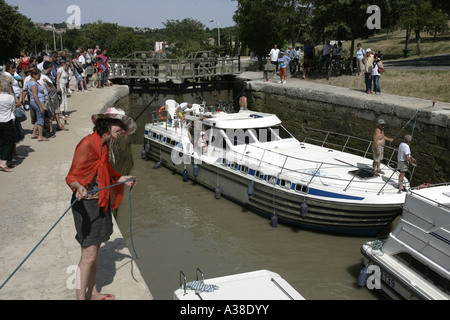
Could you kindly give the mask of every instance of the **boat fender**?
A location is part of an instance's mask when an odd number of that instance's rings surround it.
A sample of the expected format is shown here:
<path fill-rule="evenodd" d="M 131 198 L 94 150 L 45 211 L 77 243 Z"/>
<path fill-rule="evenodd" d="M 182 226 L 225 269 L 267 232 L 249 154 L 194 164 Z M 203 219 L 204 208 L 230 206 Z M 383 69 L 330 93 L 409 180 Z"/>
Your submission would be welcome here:
<path fill-rule="evenodd" d="M 153 167 L 153 169 L 157 169 L 161 166 L 161 162 L 157 162 Z"/>
<path fill-rule="evenodd" d="M 301 212 L 301 217 L 304 218 L 307 216 L 308 210 L 308 205 L 306 201 L 301 204 L 300 214 Z"/>
<path fill-rule="evenodd" d="M 193 173 L 194 177 L 197 177 L 199 173 L 199 167 L 196 163 L 196 165 L 194 165 L 193 169 Z"/>
<path fill-rule="evenodd" d="M 358 279 L 358 285 L 360 289 L 363 287 L 365 287 L 369 276 L 368 270 L 368 266 L 366 265 L 360 272 Z"/>
<path fill-rule="evenodd" d="M 276 215 L 274 213 L 271 218 L 271 226 L 275 228 L 276 227 L 278 226 L 278 219 Z"/>
<path fill-rule="evenodd" d="M 146 152 L 144 147 L 141 152 L 141 158 L 145 160 L 146 158 Z"/>
<path fill-rule="evenodd" d="M 166 106 L 162 106 L 159 110 L 158 113 L 161 120 L 166 121 L 167 119 L 163 116 L 162 115 L 163 110 L 165 110 Z"/>
<path fill-rule="evenodd" d="M 248 194 L 250 197 L 253 193 L 254 189 L 254 181 L 250 181 L 248 188 Z"/>
<path fill-rule="evenodd" d="M 218 185 L 215 189 L 215 197 L 216 199 L 220 199 L 221 197 L 221 191 L 219 186 Z"/>
<path fill-rule="evenodd" d="M 189 178 L 188 172 L 185 168 L 184 170 L 183 173 L 183 180 L 184 182 L 188 182 Z"/>
<path fill-rule="evenodd" d="M 150 152 L 151 150 L 151 146 L 149 141 L 147 141 L 144 146 L 144 149 L 146 153 Z"/>

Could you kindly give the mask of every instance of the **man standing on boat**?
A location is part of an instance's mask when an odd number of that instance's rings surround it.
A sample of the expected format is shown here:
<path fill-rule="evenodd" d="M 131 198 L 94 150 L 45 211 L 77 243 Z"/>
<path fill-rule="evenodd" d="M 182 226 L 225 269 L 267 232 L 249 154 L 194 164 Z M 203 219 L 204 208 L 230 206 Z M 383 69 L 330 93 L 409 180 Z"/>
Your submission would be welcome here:
<path fill-rule="evenodd" d="M 372 150 L 373 152 L 373 175 L 379 175 L 383 173 L 380 169 L 380 164 L 383 159 L 384 153 L 384 148 L 386 140 L 392 142 L 394 139 L 386 137 L 384 133 L 384 126 L 386 122 L 382 119 L 378 119 L 377 126 L 374 133 Z"/>
<path fill-rule="evenodd" d="M 409 163 L 415 167 L 417 167 L 417 164 L 416 159 L 412 158 L 411 151 L 409 146 L 412 140 L 412 139 L 411 135 L 406 135 L 404 138 L 404 142 L 401 143 L 398 150 L 398 168 L 400 171 L 399 179 L 398 181 L 398 185 L 399 193 L 405 190 L 403 185 L 403 181 L 405 176 L 408 169 Z"/>

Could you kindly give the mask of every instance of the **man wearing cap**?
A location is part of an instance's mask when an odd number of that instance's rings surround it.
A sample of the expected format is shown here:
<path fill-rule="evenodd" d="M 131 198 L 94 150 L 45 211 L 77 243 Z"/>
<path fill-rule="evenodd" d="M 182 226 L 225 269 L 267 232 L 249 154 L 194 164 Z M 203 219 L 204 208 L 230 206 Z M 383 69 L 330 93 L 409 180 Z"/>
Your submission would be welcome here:
<path fill-rule="evenodd" d="M 384 152 L 384 148 L 386 140 L 392 142 L 394 139 L 386 137 L 384 131 L 384 127 L 386 122 L 382 119 L 378 119 L 377 126 L 374 132 L 372 149 L 373 153 L 373 174 L 378 176 L 381 172 L 380 168 L 380 164 L 383 159 Z"/>
<path fill-rule="evenodd" d="M 409 146 L 412 140 L 412 139 L 411 135 L 407 135 L 404 137 L 404 141 L 400 144 L 398 151 L 398 168 L 400 171 L 400 173 L 398 181 L 398 185 L 399 193 L 405 190 L 403 185 L 403 181 L 405 176 L 408 169 L 409 163 L 415 167 L 417 167 L 417 164 L 416 159 L 413 158 L 411 154 L 410 146 Z"/>

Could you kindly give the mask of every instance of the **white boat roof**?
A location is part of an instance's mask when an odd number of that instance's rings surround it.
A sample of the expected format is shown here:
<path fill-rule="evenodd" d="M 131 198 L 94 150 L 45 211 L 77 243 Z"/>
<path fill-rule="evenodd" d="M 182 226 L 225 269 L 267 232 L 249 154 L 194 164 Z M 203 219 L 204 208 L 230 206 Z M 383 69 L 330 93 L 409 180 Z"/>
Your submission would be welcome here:
<path fill-rule="evenodd" d="M 216 289 L 211 292 L 197 292 L 194 290 L 181 288 L 177 289 L 174 293 L 174 299 L 179 300 L 305 300 L 305 298 L 299 293 L 285 280 L 279 274 L 266 270 L 256 271 L 203 280 L 205 285 L 215 285 Z"/>
<path fill-rule="evenodd" d="M 210 114 L 210 117 L 202 121 L 204 124 L 213 127 L 220 129 L 244 129 L 261 128 L 265 128 L 275 126 L 281 124 L 281 120 L 277 116 L 273 114 L 263 113 L 261 112 L 247 111 L 242 110 L 238 113 L 222 113 L 224 112 Z"/>
<path fill-rule="evenodd" d="M 412 189 L 411 191 L 412 195 L 420 198 L 425 201 L 437 203 L 445 206 L 450 207 L 450 185 L 444 185 L 440 186 L 436 186 L 417 189 Z"/>

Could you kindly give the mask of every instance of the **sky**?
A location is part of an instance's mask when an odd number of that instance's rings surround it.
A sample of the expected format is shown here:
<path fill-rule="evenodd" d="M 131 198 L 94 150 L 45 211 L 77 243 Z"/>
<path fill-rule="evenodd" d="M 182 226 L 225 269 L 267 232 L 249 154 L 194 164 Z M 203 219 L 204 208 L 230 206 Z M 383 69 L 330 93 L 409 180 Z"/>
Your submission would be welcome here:
<path fill-rule="evenodd" d="M 74 21 L 74 15 L 77 11 L 71 10 L 67 11 L 70 6 L 79 6 L 79 20 L 81 24 L 92 23 L 100 20 L 105 23 L 116 23 L 120 26 L 133 27 L 164 28 L 163 23 L 169 20 L 182 20 L 186 18 L 196 19 L 209 28 L 216 28 L 218 23 L 221 28 L 235 25 L 232 18 L 237 8 L 237 1 L 227 0 L 113 0 L 5 0 L 7 4 L 19 7 L 18 11 L 35 22 L 61 23 L 70 20 Z"/>

